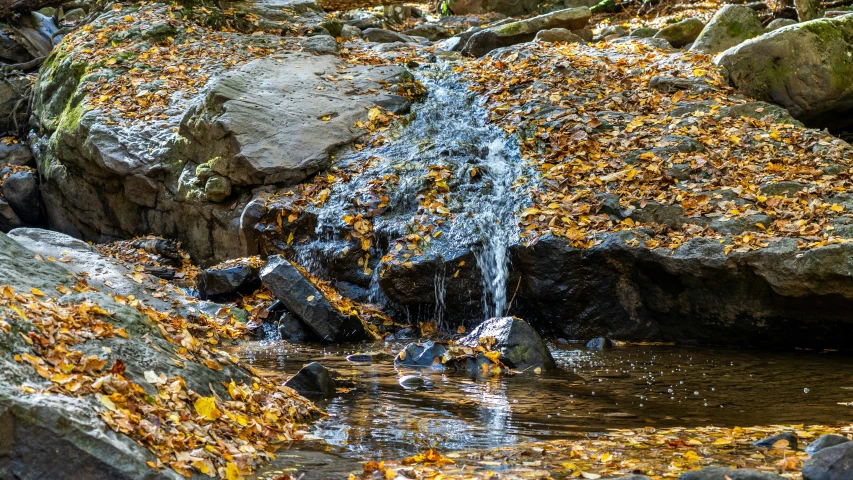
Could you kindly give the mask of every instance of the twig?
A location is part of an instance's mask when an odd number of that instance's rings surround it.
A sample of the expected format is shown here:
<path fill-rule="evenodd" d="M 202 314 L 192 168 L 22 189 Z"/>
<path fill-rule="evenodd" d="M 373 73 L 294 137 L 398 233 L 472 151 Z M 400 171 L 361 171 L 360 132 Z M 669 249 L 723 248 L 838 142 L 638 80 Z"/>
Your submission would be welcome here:
<path fill-rule="evenodd" d="M 0 69 L 0 73 L 6 74 L 11 73 L 18 71 L 24 72 L 40 67 L 46 58 L 46 55 L 26 62 L 15 64 L 3 65 Z"/>
<path fill-rule="evenodd" d="M 520 286 L 521 281 L 521 277 L 520 276 L 515 290 L 512 297 L 511 297 L 510 301 L 507 306 L 507 310 L 506 308 L 507 314 L 508 314 L 511 308 L 515 298 Z"/>

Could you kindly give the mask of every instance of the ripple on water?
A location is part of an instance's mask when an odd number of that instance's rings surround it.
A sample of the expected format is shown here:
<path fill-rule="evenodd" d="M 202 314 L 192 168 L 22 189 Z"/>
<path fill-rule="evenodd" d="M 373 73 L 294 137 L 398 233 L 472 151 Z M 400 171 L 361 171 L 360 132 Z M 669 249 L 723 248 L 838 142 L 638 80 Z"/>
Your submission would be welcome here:
<path fill-rule="evenodd" d="M 549 376 L 520 375 L 502 378 L 482 379 L 434 371 L 419 372 L 432 386 L 428 389 L 408 390 L 397 384 L 400 377 L 418 372 L 407 369 L 396 370 L 390 361 L 368 365 L 346 362 L 347 354 L 381 349 L 395 354 L 404 344 L 324 347 L 257 342 L 241 347 L 239 354 L 259 369 L 291 374 L 310 361 L 319 361 L 353 382 L 355 388 L 349 393 L 319 404 L 330 416 L 310 426 L 310 434 L 338 457 L 356 460 L 407 456 L 435 443 L 442 451 L 496 447 L 530 440 L 598 435 L 612 428 L 692 426 L 709 425 L 717 426 L 831 423 L 851 419 L 850 409 L 837 403 L 852 400 L 853 376 L 849 370 L 850 356 L 807 352 L 776 352 L 661 346 L 625 346 L 601 353 L 563 344 L 550 345 L 561 371 Z M 295 448 L 317 449 L 317 443 L 310 443 Z"/>

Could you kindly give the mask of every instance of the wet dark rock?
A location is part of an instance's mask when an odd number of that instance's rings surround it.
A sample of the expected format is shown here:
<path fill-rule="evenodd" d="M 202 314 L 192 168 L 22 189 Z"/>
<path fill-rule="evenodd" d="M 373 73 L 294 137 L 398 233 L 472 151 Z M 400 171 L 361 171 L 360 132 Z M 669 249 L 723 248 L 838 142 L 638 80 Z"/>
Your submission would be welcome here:
<path fill-rule="evenodd" d="M 397 331 L 386 336 L 385 341 L 404 340 L 408 340 L 416 338 L 418 336 L 416 330 L 409 328 L 404 328 Z"/>
<path fill-rule="evenodd" d="M 282 315 L 278 322 L 277 327 L 282 340 L 291 343 L 302 343 L 310 338 L 310 332 L 307 331 L 305 324 L 294 315 L 288 312 Z"/>
<path fill-rule="evenodd" d="M 667 41 L 675 48 L 681 48 L 691 43 L 697 38 L 704 27 L 704 23 L 700 20 L 696 18 L 688 18 L 665 27 L 655 34 L 653 38 L 659 38 Z"/>
<path fill-rule="evenodd" d="M 26 49 L 10 35 L 7 25 L 0 25 L 0 61 L 13 64 L 25 62 L 32 59 L 32 57 Z"/>
<path fill-rule="evenodd" d="M 337 311 L 334 307 L 313 284 L 310 280 L 303 275 L 290 261 L 280 256 L 273 256 L 268 259 L 267 263 L 260 272 L 261 280 L 284 305 L 287 309 L 301 320 L 321 339 L 328 342 L 352 341 L 362 339 L 365 335 L 365 331 L 360 319 L 354 316 L 346 316 Z"/>
<path fill-rule="evenodd" d="M 822 449 L 816 453 L 802 465 L 803 480 L 848 480 L 853 478 L 853 441 L 844 443 Z"/>
<path fill-rule="evenodd" d="M 853 305 L 853 284 L 838 279 L 850 277 L 853 245 L 840 244 L 800 252 L 796 240 L 780 240 L 761 250 L 724 253 L 725 245 L 713 239 L 692 239 L 673 251 L 667 249 L 651 250 L 643 246 L 646 238 L 642 233 L 629 234 L 624 232 L 605 235 L 601 244 L 587 249 L 574 249 L 563 239 L 547 235 L 530 247 L 513 249 L 512 265 L 517 275 L 521 275 L 519 313 L 534 321 L 537 329 L 545 334 L 570 338 L 588 338 L 603 336 L 633 341 L 649 340 L 707 344 L 841 347 L 853 333 L 853 322 L 846 313 Z M 637 248 L 627 244 L 637 240 Z"/>
<path fill-rule="evenodd" d="M 566 9 L 523 20 L 485 29 L 476 33 L 470 37 L 462 50 L 462 54 L 480 57 L 495 49 L 509 46 L 533 40 L 539 31 L 557 28 L 572 30 L 582 29 L 586 26 L 591 16 L 590 10 L 584 7 Z"/>
<path fill-rule="evenodd" d="M 700 470 L 689 471 L 680 475 L 677 480 L 784 480 L 784 477 L 772 473 L 746 469 L 736 469 L 720 467 L 707 467 Z"/>
<path fill-rule="evenodd" d="M 444 359 L 448 351 L 444 345 L 429 341 L 421 343 L 410 343 L 395 357 L 394 361 L 395 365 L 400 365 L 410 367 L 443 367 L 442 359 Z"/>
<path fill-rule="evenodd" d="M 292 377 L 286 381 L 284 385 L 295 390 L 304 396 L 322 396 L 326 398 L 335 396 L 336 392 L 336 383 L 329 370 L 321 364 L 317 362 L 312 362 L 302 368 Z"/>
<path fill-rule="evenodd" d="M 796 450 L 798 446 L 798 439 L 792 432 L 783 432 L 782 433 L 775 435 L 753 442 L 753 446 L 764 448 L 774 448 Z M 774 447 L 779 441 L 784 441 L 788 443 L 783 448 L 779 447 Z"/>
<path fill-rule="evenodd" d="M 463 315 L 482 311 L 482 278 L 475 257 L 470 248 L 459 248 L 451 251 L 444 250 L 442 255 L 432 253 L 410 259 L 411 266 L 396 264 L 383 265 L 380 270 L 379 285 L 385 295 L 395 303 L 406 306 L 411 305 L 435 304 L 435 276 L 442 276 L 445 288 L 444 302 L 447 307 L 457 313 Z M 518 281 L 514 278 L 510 281 Z"/>
<path fill-rule="evenodd" d="M 10 230 L 23 226 L 23 221 L 18 216 L 6 200 L 0 197 L 0 231 L 5 232 L 9 232 Z"/>
<path fill-rule="evenodd" d="M 410 43 L 414 41 L 410 36 L 393 31 L 375 28 L 369 28 L 364 30 L 362 35 L 364 39 L 371 42 L 384 43 L 393 43 L 395 42 Z"/>
<path fill-rule="evenodd" d="M 204 299 L 212 297 L 237 293 L 247 291 L 256 288 L 260 282 L 258 274 L 259 269 L 253 265 L 247 264 L 223 267 L 214 267 L 204 270 L 199 276 L 197 282 L 197 289 L 201 298 Z"/>
<path fill-rule="evenodd" d="M 40 199 L 38 182 L 34 174 L 29 171 L 19 171 L 7 176 L 2 185 L 2 193 L 6 200 L 17 215 L 23 222 L 31 224 L 38 223 L 41 216 Z"/>
<path fill-rule="evenodd" d="M 598 337 L 588 341 L 586 344 L 586 348 L 601 351 L 611 349 L 614 347 L 613 342 L 609 339 L 605 337 Z"/>
<path fill-rule="evenodd" d="M 808 444 L 805 450 L 810 456 L 824 449 L 852 441 L 847 437 L 836 434 L 827 434 L 820 437 L 814 441 Z"/>
<path fill-rule="evenodd" d="M 474 347 L 480 344 L 481 340 L 491 337 L 495 339 L 494 350 L 501 352 L 502 357 L 506 359 L 510 367 L 520 370 L 533 370 L 539 368 L 543 371 L 549 371 L 556 368 L 556 364 L 545 342 L 536 331 L 526 322 L 520 319 L 512 317 L 491 318 L 481 324 L 458 342 L 463 345 Z"/>

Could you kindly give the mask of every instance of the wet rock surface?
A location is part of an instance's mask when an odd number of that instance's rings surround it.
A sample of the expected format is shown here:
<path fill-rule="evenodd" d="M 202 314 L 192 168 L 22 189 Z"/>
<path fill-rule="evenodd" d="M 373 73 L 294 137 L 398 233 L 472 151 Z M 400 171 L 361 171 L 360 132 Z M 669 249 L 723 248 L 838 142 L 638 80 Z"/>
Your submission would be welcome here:
<path fill-rule="evenodd" d="M 197 287 L 199 294 L 202 299 L 224 295 L 233 294 L 242 291 L 246 292 L 260 285 L 260 280 L 258 274 L 260 268 L 248 262 L 242 264 L 232 265 L 228 264 L 207 269 L 202 272 L 198 278 L 197 283 Z"/>
<path fill-rule="evenodd" d="M 805 450 L 809 455 L 813 455 L 823 449 L 852 441 L 850 439 L 844 436 L 835 434 L 826 434 L 828 435 L 823 435 L 814 441 L 809 443 Z"/>
<path fill-rule="evenodd" d="M 807 460 L 802 467 L 802 472 L 804 480 L 841 480 L 853 477 L 853 442 L 846 442 L 834 446 L 822 449 L 813 455 L 811 459 Z"/>
<path fill-rule="evenodd" d="M 754 445 L 763 448 L 786 448 L 792 450 L 796 450 L 798 447 L 798 439 L 792 432 L 784 432 L 779 434 L 768 437 L 752 443 Z"/>
<path fill-rule="evenodd" d="M 341 314 L 308 279 L 289 261 L 279 256 L 274 256 L 269 258 L 260 273 L 261 280 L 285 306 L 288 310 L 310 328 L 313 333 L 325 342 L 335 342 L 359 340 L 365 337 L 364 327 L 358 317 Z"/>
<path fill-rule="evenodd" d="M 507 360 L 510 367 L 524 371 L 549 371 L 556 368 L 556 364 L 546 344 L 533 327 L 523 320 L 512 317 L 492 318 L 484 322 L 459 341 L 458 343 L 471 347 L 486 343 L 494 342 L 492 348 L 501 353 L 501 358 Z"/>
<path fill-rule="evenodd" d="M 336 383 L 330 371 L 320 363 L 316 362 L 312 362 L 301 369 L 292 377 L 285 382 L 285 386 L 292 388 L 304 396 L 316 396 L 331 397 L 335 395 L 336 391 Z"/>

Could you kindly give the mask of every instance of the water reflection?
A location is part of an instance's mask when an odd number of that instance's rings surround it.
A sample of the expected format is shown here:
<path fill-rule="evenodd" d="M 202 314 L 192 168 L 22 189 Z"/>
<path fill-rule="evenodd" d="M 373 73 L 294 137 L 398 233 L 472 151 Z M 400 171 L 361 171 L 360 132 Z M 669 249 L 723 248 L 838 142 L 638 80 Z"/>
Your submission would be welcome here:
<path fill-rule="evenodd" d="M 420 372 L 433 385 L 430 390 L 407 391 L 397 383 L 400 377 L 418 372 L 395 369 L 390 362 L 368 365 L 347 363 L 346 354 L 379 349 L 396 353 L 403 345 L 368 345 L 326 348 L 260 342 L 243 346 L 238 353 L 258 368 L 292 374 L 306 362 L 318 360 L 354 383 L 352 392 L 319 404 L 330 416 L 311 426 L 310 434 L 323 442 L 322 447 L 340 458 L 365 459 L 408 456 L 434 444 L 443 450 L 488 448 L 535 439 L 562 438 L 601 434 L 609 429 L 647 426 L 758 425 L 852 421 L 851 408 L 837 404 L 853 400 L 853 373 L 850 356 L 809 352 L 771 352 L 656 346 L 630 346 L 599 353 L 556 343 L 550 347 L 562 371 L 548 376 L 519 375 L 500 379 L 481 379 L 435 371 Z M 307 443 L 294 448 L 317 449 L 317 444 Z M 331 466 L 343 466 L 335 460 Z"/>

